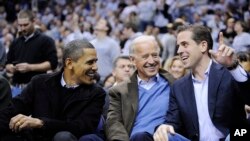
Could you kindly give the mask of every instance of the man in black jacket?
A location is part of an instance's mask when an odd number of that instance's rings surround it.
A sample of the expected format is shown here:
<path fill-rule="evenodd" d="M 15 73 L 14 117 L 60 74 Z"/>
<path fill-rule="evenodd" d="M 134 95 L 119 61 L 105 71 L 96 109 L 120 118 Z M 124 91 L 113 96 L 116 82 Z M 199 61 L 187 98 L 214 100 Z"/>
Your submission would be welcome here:
<path fill-rule="evenodd" d="M 33 13 L 28 10 L 23 10 L 18 13 L 17 19 L 20 37 L 13 41 L 10 47 L 9 51 L 7 55 L 6 70 L 9 74 L 13 75 L 12 82 L 14 88 L 21 90 L 25 87 L 32 77 L 38 74 L 46 73 L 48 70 L 52 70 L 56 68 L 58 63 L 57 58 L 55 44 L 53 39 L 43 34 L 36 30 L 34 26 L 35 22 L 35 18 Z M 20 94 L 18 91 L 17 93 L 13 93 L 13 96 Z"/>
<path fill-rule="evenodd" d="M 97 61 L 96 52 L 92 44 L 87 41 L 79 40 L 74 40 L 65 46 L 63 56 L 63 69 L 62 71 L 50 74 L 43 74 L 33 77 L 30 83 L 24 89 L 21 94 L 13 99 L 13 104 L 7 107 L 7 108 L 0 112 L 0 139 L 5 140 L 11 140 L 26 139 L 38 141 L 51 141 L 52 139 L 55 141 L 76 141 L 78 137 L 86 141 L 91 138 L 95 138 L 96 140 L 100 140 L 95 134 L 102 112 L 102 108 L 105 100 L 105 91 L 95 83 L 95 76 L 97 72 Z"/>

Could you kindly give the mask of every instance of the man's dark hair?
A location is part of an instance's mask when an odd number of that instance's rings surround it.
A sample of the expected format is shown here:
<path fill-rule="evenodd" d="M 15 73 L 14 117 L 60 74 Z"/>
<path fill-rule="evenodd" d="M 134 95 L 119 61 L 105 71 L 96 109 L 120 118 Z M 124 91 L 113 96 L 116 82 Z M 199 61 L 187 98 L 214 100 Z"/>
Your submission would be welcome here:
<path fill-rule="evenodd" d="M 107 34 L 109 37 L 112 31 L 112 27 L 110 23 L 106 20 L 106 26 L 108 27 Z"/>
<path fill-rule="evenodd" d="M 135 34 L 138 30 L 138 28 L 136 24 L 132 22 L 127 22 L 124 24 L 124 28 L 130 29 L 131 28 L 134 33 L 135 31 Z"/>
<path fill-rule="evenodd" d="M 250 52 L 248 51 L 241 51 L 236 53 L 237 59 L 241 62 L 246 62 L 250 61 Z"/>
<path fill-rule="evenodd" d="M 240 20 L 240 21 L 235 22 L 238 23 L 239 23 L 243 29 L 243 32 L 249 32 L 249 28 L 246 22 Z"/>
<path fill-rule="evenodd" d="M 210 30 L 207 27 L 199 25 L 186 25 L 178 27 L 177 32 L 178 33 L 185 31 L 189 31 L 192 32 L 192 36 L 191 38 L 198 44 L 202 42 L 202 41 L 206 41 L 208 45 L 208 47 L 207 52 L 210 48 L 211 50 L 213 46 L 213 41 Z M 209 57 L 211 57 L 209 53 L 208 52 Z"/>
<path fill-rule="evenodd" d="M 90 41 L 77 39 L 72 41 L 67 44 L 66 45 L 63 49 L 63 63 L 65 66 L 65 62 L 67 58 L 71 58 L 74 61 L 76 61 L 83 55 L 84 51 L 83 49 L 86 48 L 93 48 L 94 50 L 94 46 L 89 42 Z"/>
<path fill-rule="evenodd" d="M 129 56 L 124 56 L 126 55 L 122 56 L 119 56 L 114 60 L 113 64 L 113 68 L 116 68 L 117 66 L 117 62 L 122 59 L 129 60 L 130 60 Z"/>

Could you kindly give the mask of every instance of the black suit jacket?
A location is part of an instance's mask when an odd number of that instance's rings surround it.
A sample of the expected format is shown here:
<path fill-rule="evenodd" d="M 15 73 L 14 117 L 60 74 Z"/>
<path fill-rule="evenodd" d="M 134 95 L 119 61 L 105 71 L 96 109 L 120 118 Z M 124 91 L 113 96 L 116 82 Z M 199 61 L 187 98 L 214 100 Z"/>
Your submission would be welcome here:
<path fill-rule="evenodd" d="M 48 137 L 52 137 L 56 132 L 61 131 L 68 131 L 79 137 L 85 134 L 93 133 L 96 131 L 102 112 L 102 108 L 104 104 L 105 98 L 105 92 L 102 88 L 95 84 L 91 85 L 81 85 L 75 89 L 77 89 L 74 97 L 69 100 L 66 105 L 61 105 L 60 100 L 61 91 L 62 87 L 60 81 L 62 76 L 62 72 L 51 74 L 45 74 L 39 75 L 34 77 L 28 85 L 22 92 L 20 95 L 13 99 L 13 104 L 0 112 L 0 134 L 8 131 L 8 126 L 10 118 L 20 113 L 44 120 L 44 126 L 40 129 L 35 129 L 34 132 L 43 136 Z"/>
<path fill-rule="evenodd" d="M 247 94 L 247 84 L 249 84 L 249 80 L 243 83 L 237 83 L 232 76 L 228 70 L 224 68 L 220 65 L 213 62 L 211 66 L 209 74 L 208 91 L 208 109 L 210 117 L 214 125 L 225 135 L 229 133 L 229 129 L 233 127 L 240 127 L 245 125 L 245 117 L 243 96 Z M 181 79 L 176 81 L 173 86 L 170 97 L 169 110 L 167 114 L 167 124 L 173 125 L 175 130 L 179 132 L 188 138 L 192 140 L 199 140 L 199 127 L 197 111 L 197 106 L 195 99 L 193 83 L 191 74 Z"/>

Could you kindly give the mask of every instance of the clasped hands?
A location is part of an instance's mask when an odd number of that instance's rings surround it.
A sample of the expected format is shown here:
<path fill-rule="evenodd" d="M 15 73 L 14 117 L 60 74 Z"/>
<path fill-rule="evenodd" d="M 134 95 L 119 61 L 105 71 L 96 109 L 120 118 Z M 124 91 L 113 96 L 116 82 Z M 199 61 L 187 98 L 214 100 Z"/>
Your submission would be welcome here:
<path fill-rule="evenodd" d="M 14 132 L 18 132 L 24 129 L 39 128 L 41 128 L 43 125 L 43 121 L 37 118 L 32 118 L 34 117 L 23 115 L 24 114 L 19 114 L 11 118 L 9 125 L 9 128 Z"/>

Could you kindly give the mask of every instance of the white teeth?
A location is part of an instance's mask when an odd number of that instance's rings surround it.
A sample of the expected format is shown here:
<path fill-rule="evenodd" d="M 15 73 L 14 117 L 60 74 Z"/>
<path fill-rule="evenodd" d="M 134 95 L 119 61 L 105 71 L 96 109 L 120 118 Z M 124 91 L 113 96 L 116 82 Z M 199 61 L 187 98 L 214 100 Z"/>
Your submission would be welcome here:
<path fill-rule="evenodd" d="M 93 73 L 88 73 L 87 75 L 91 77 L 94 77 L 96 75 Z"/>

